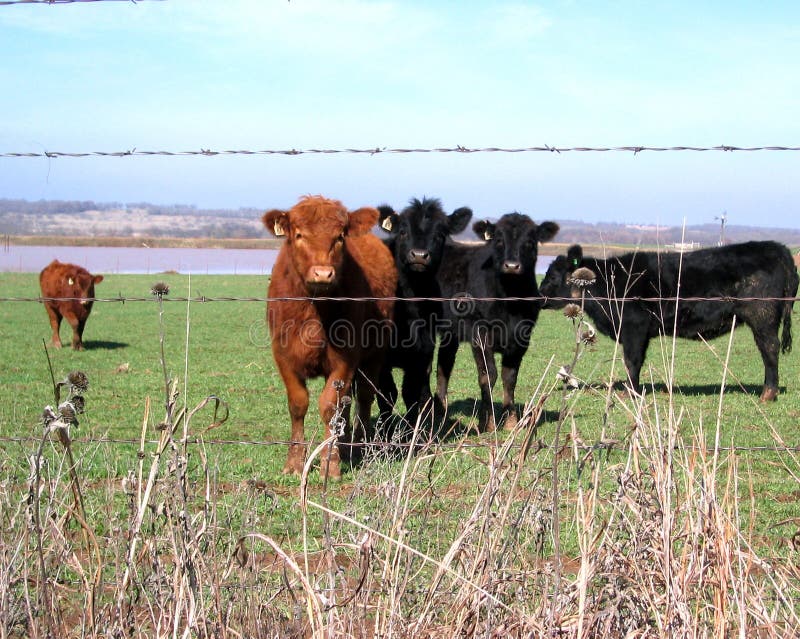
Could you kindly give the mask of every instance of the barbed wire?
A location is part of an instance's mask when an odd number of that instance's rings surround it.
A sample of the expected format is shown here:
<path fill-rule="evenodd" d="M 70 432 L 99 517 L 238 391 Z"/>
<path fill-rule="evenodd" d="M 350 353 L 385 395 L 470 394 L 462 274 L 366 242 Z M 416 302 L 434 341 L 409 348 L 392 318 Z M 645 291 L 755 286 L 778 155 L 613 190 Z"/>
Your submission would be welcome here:
<path fill-rule="evenodd" d="M 0 6 L 24 4 L 46 4 L 50 5 L 78 3 L 99 2 L 128 2 L 132 4 L 136 4 L 140 2 L 148 1 L 153 2 L 161 2 L 166 0 L 0 0 Z"/>
<path fill-rule="evenodd" d="M 299 445 L 311 450 L 319 442 L 284 440 L 257 440 L 207 439 L 194 437 L 187 440 L 187 445 L 218 446 L 222 447 L 231 446 L 287 447 L 291 445 Z M 731 445 L 714 447 L 721 452 L 745 452 L 800 453 L 800 445 L 791 446 L 763 445 Z M 478 449 L 495 448 L 503 443 L 495 441 L 468 441 L 463 439 L 456 441 L 440 441 L 429 445 L 433 449 L 441 451 L 464 449 L 474 450 Z M 140 438 L 74 437 L 71 443 L 90 445 L 102 444 L 139 446 L 143 443 Z M 366 449 L 373 448 L 404 449 L 421 447 L 419 442 L 415 443 L 380 440 L 371 440 L 367 442 L 357 442 L 349 445 Z M 599 451 L 624 450 L 627 445 L 624 441 L 615 440 L 576 444 L 577 449 L 581 451 Z M 25 436 L 0 436 L 0 443 L 35 444 L 41 441 L 41 437 Z M 546 444 L 540 441 L 532 446 L 533 450 L 556 450 L 554 444 Z M 697 445 L 681 444 L 675 449 L 696 450 L 707 449 Z M 159 439 L 145 439 L 144 444 L 154 446 L 159 444 Z M 530 444 L 519 443 L 509 446 L 514 450 L 525 447 L 530 448 Z M 562 444 L 556 449 L 571 448 L 573 443 Z"/>
<path fill-rule="evenodd" d="M 351 154 L 371 155 L 384 154 L 460 153 L 467 154 L 490 153 L 520 153 L 543 152 L 555 153 L 614 152 L 628 152 L 636 155 L 645 151 L 658 152 L 704 152 L 711 151 L 734 152 L 779 151 L 800 151 L 800 146 L 764 146 L 744 147 L 729 145 L 705 146 L 619 146 L 597 147 L 586 146 L 560 147 L 547 145 L 524 147 L 469 147 L 457 145 L 453 147 L 419 148 L 392 148 L 388 147 L 356 148 L 267 149 L 257 150 L 238 149 L 230 150 L 216 150 L 204 148 L 197 150 L 172 151 L 168 150 L 140 150 L 136 148 L 120 151 L 80 151 L 2 152 L 0 157 L 9 158 L 70 158 L 103 157 L 160 156 L 204 156 L 269 155 L 297 156 L 302 155 Z"/>
<path fill-rule="evenodd" d="M 210 296 L 201 295 L 192 297 L 178 296 L 162 297 L 160 301 L 166 302 L 195 303 L 230 302 L 257 302 L 262 303 L 285 302 L 375 302 L 385 301 L 400 302 L 442 302 L 463 304 L 501 302 L 562 302 L 573 303 L 577 300 L 571 297 L 537 296 L 480 297 L 476 296 L 433 297 L 410 297 L 388 296 L 384 297 L 312 296 L 260 297 Z M 636 302 L 648 303 L 663 302 L 677 303 L 684 302 L 718 302 L 722 303 L 741 302 L 793 302 L 800 301 L 798 296 L 777 297 L 757 296 L 744 297 L 726 296 L 672 296 L 654 297 L 632 296 L 587 296 L 586 301 L 623 303 Z M 115 297 L 95 298 L 69 297 L 0 297 L 0 302 L 23 302 L 34 303 L 72 301 L 88 301 L 100 303 L 159 302 L 159 298 L 155 296 L 145 296 L 127 297 L 122 295 Z"/>

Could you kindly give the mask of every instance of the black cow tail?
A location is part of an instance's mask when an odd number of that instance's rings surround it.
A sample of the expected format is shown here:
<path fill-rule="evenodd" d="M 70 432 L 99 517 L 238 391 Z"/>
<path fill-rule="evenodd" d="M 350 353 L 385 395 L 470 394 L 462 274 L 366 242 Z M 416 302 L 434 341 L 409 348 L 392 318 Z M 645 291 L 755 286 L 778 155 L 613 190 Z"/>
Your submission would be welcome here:
<path fill-rule="evenodd" d="M 793 299 L 788 299 L 784 302 L 783 323 L 781 346 L 782 353 L 790 353 L 792 349 L 791 319 L 794 301 Z M 787 281 L 787 290 L 784 291 L 784 297 L 789 298 L 793 298 L 797 295 L 798 287 L 800 284 L 800 277 L 797 270 L 792 262 Z"/>

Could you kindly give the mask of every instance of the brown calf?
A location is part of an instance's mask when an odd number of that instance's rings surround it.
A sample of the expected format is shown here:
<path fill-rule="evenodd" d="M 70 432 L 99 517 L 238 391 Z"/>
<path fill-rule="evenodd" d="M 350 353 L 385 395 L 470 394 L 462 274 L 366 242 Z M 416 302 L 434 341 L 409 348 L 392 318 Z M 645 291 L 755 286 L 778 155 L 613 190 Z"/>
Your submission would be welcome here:
<path fill-rule="evenodd" d="M 305 458 L 304 419 L 310 402 L 306 383 L 309 378 L 323 376 L 326 381 L 319 399 L 319 410 L 324 424 L 326 440 L 331 434 L 331 422 L 339 415 L 345 427 L 343 440 L 360 441 L 347 427 L 347 401 L 341 399 L 349 394 L 355 377 L 357 422 L 353 430 L 362 429 L 361 438 L 368 435 L 370 412 L 384 352 L 390 338 L 393 304 L 391 300 L 358 301 L 335 298 L 366 297 L 384 298 L 394 295 L 397 277 L 393 257 L 386 246 L 369 231 L 379 218 L 375 208 L 363 208 L 350 212 L 338 201 L 316 196 L 306 196 L 288 211 L 274 210 L 264 213 L 263 222 L 274 235 L 286 238 L 274 265 L 268 291 L 269 298 L 297 297 L 334 299 L 309 299 L 269 302 L 267 312 L 274 358 L 286 388 L 292 427 L 291 443 L 283 473 L 302 473 Z M 322 453 L 320 473 L 334 479 L 340 477 L 339 450 L 334 446 Z"/>
<path fill-rule="evenodd" d="M 52 299 L 44 301 L 52 329 L 52 345 L 57 348 L 62 348 L 59 332 L 62 318 L 66 319 L 73 330 L 72 349 L 83 350 L 82 337 L 85 325 L 91 311 L 95 294 L 94 285 L 103 281 L 103 275 L 92 275 L 86 270 L 79 266 L 54 260 L 40 272 L 40 285 L 42 298 L 71 298 L 69 299 Z"/>

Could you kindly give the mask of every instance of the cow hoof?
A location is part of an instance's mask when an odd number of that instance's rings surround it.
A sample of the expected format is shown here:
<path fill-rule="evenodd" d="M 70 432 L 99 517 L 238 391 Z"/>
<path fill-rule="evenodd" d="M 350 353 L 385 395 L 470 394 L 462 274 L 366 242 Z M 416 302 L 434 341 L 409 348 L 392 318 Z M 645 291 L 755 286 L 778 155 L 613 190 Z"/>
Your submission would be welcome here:
<path fill-rule="evenodd" d="M 776 401 L 777 399 L 778 393 L 777 389 L 771 388 L 765 388 L 762 393 L 760 397 L 760 402 L 765 403 L 771 401 Z"/>
<path fill-rule="evenodd" d="M 337 483 L 341 481 L 341 471 L 338 463 L 330 463 L 326 468 L 324 464 L 320 466 L 320 480 L 326 480 L 330 482 L 337 482 Z"/>
<path fill-rule="evenodd" d="M 302 476 L 302 469 L 298 469 L 293 466 L 287 464 L 282 470 L 282 475 L 291 475 Z"/>
<path fill-rule="evenodd" d="M 52 343 L 52 347 L 56 349 L 60 349 L 62 348 L 62 344 L 60 341 L 58 342 L 53 341 Z"/>
<path fill-rule="evenodd" d="M 513 413 L 509 413 L 506 418 L 503 426 L 504 430 L 511 430 L 515 428 L 518 423 L 518 419 L 517 415 Z"/>

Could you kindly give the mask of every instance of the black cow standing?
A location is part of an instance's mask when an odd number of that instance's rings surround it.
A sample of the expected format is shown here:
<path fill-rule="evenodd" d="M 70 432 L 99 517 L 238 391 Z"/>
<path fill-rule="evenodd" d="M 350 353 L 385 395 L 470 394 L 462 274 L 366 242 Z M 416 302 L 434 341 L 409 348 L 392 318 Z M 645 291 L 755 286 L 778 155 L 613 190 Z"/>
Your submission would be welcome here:
<path fill-rule="evenodd" d="M 495 223 L 480 221 L 473 225 L 474 232 L 486 242 L 481 245 L 454 244 L 446 248 L 439 276 L 443 297 L 464 299 L 445 304 L 445 321 L 440 329 L 441 339 L 437 365 L 437 394 L 440 401 L 446 403 L 448 385 L 460 342 L 470 342 L 477 369 L 481 396 L 479 427 L 488 431 L 495 430 L 496 424 L 492 403 L 492 388 L 497 378 L 497 369 L 494 357 L 497 352 L 501 355 L 501 377 L 504 389 L 503 411 L 507 413 L 505 427 L 511 429 L 517 422 L 515 391 L 521 361 L 528 348 L 532 331 L 541 307 L 540 300 L 510 300 L 502 298 L 534 298 L 539 296 L 535 273 L 539 242 L 550 241 L 560 229 L 554 221 L 537 224 L 526 215 L 515 212 L 504 215 Z M 495 301 L 477 301 L 470 298 L 500 298 Z"/>
<path fill-rule="evenodd" d="M 449 215 L 444 212 L 440 200 L 432 198 L 414 199 L 399 214 L 386 204 L 379 207 L 380 226 L 391 235 L 385 242 L 393 254 L 399 275 L 397 289 L 397 298 L 441 298 L 442 294 L 436 277 L 442 261 L 442 256 L 451 235 L 459 233 L 465 229 L 472 216 L 472 210 L 466 207 L 458 208 Z M 380 382 L 382 413 L 395 404 L 397 397 L 397 389 L 392 376 L 392 368 L 399 368 L 403 370 L 402 395 L 407 410 L 406 419 L 412 428 L 416 425 L 420 410 L 426 407 L 432 409 L 430 382 L 431 369 L 436 343 L 436 327 L 442 316 L 442 302 L 433 300 L 401 299 L 395 303 L 394 319 L 396 328 L 395 343 L 388 352 Z"/>
<path fill-rule="evenodd" d="M 585 258 L 580 245 L 570 247 L 566 256 L 560 256 L 550 265 L 542 284 L 542 296 L 568 298 L 580 295 L 571 274 L 581 267 L 588 267 L 597 277 L 585 290 L 585 310 L 602 333 L 621 343 L 630 384 L 640 390 L 640 373 L 650 339 L 675 332 L 676 336 L 693 339 L 711 339 L 730 331 L 734 317 L 738 325 L 744 323 L 750 327 L 764 363 L 765 375 L 761 401 L 775 400 L 778 393 L 778 354 L 792 350 L 791 317 L 793 301 L 780 299 L 797 296 L 798 275 L 789 251 L 784 245 L 769 241 L 736 244 L 684 253 L 635 252 L 606 259 Z M 546 307 L 563 307 L 568 301 L 548 300 Z M 721 300 L 689 300 L 685 298 L 725 298 Z M 674 298 L 660 301 L 636 298 Z M 782 341 L 777 335 L 783 322 Z M 764 298 L 752 301 L 740 298 Z"/>

